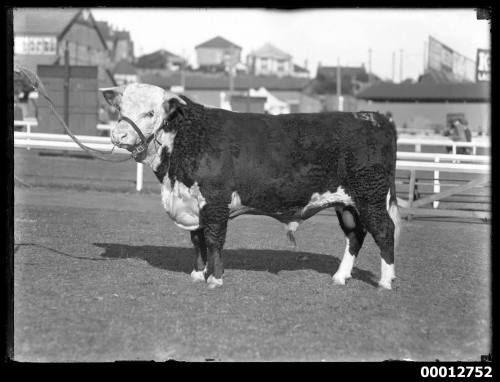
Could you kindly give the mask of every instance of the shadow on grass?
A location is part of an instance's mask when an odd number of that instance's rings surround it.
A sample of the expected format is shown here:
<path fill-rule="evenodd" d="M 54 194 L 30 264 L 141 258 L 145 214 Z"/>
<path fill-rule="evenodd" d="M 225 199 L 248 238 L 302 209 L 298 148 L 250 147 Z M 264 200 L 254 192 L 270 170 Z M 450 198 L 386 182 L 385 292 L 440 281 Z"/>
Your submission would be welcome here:
<path fill-rule="evenodd" d="M 281 271 L 290 271 L 307 269 L 331 275 L 335 273 L 339 266 L 340 262 L 336 257 L 322 254 L 281 250 L 233 249 L 224 249 L 224 269 L 234 269 L 270 272 L 275 274 Z M 190 273 L 192 269 L 194 249 L 181 247 L 157 246 L 132 246 L 120 244 L 100 243 L 93 244 L 105 250 L 101 257 L 112 259 L 119 259 L 134 258 L 144 260 L 155 267 L 176 272 Z M 376 287 L 379 286 L 372 272 L 353 267 L 352 277 Z"/>

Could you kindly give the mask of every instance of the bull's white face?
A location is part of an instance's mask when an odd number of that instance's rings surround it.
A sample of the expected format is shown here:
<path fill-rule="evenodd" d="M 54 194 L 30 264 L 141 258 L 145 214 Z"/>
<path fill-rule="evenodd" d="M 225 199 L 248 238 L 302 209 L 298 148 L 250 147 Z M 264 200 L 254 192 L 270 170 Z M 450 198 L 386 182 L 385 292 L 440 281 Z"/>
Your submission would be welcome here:
<path fill-rule="evenodd" d="M 173 98 L 177 98 L 182 103 L 186 103 L 176 95 L 156 86 L 136 83 L 123 86 L 110 88 L 100 89 L 108 103 L 119 110 L 121 116 L 125 116 L 133 121 L 145 137 L 147 137 L 154 133 L 161 127 L 169 112 L 169 105 L 168 101 Z M 141 138 L 131 125 L 126 120 L 122 120 L 111 130 L 110 135 L 112 143 L 117 146 L 131 151 L 142 143 Z"/>

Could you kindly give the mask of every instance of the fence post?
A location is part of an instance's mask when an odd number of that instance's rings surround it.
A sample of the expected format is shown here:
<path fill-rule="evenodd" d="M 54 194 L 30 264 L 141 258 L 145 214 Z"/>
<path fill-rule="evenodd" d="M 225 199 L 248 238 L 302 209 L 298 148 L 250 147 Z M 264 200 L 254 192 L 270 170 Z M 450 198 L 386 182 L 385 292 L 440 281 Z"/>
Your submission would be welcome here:
<path fill-rule="evenodd" d="M 28 121 L 26 125 L 27 129 L 27 150 L 30 150 L 29 142 L 30 142 L 31 129 L 31 125 Z"/>
<path fill-rule="evenodd" d="M 415 185 L 415 181 L 416 171 L 414 170 L 410 170 L 409 192 L 408 197 L 408 209 L 409 211 L 407 217 L 409 223 L 412 219 L 411 211 L 410 210 L 412 207 L 414 197 Z"/>
<path fill-rule="evenodd" d="M 143 186 L 143 164 L 141 163 L 137 163 L 137 169 L 136 174 L 137 172 L 136 183 L 136 190 L 140 192 L 142 190 Z"/>
<path fill-rule="evenodd" d="M 439 171 L 435 170 L 437 171 L 434 171 L 434 183 L 433 192 L 435 193 L 439 193 L 440 191 L 440 190 Z M 433 208 L 436 209 L 437 209 L 439 205 L 439 201 L 433 201 Z M 435 160 L 436 164 L 440 162 L 439 157 L 436 157 Z"/>

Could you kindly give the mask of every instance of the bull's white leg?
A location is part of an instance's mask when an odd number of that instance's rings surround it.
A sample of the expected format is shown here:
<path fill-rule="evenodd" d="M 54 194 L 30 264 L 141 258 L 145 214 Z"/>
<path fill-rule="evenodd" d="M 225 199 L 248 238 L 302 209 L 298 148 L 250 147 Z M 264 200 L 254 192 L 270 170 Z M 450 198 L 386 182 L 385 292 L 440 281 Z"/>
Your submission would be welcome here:
<path fill-rule="evenodd" d="M 205 281 L 205 274 L 207 270 L 206 266 L 205 269 L 201 271 L 199 271 L 193 270 L 191 273 L 191 280 L 194 282 L 200 282 Z"/>
<path fill-rule="evenodd" d="M 219 279 L 216 278 L 212 275 L 210 275 L 207 279 L 208 288 L 211 289 L 222 287 L 223 283 L 222 277 Z"/>
<path fill-rule="evenodd" d="M 347 279 L 351 278 L 351 274 L 352 270 L 355 260 L 355 255 L 351 254 L 349 247 L 350 247 L 350 242 L 348 237 L 346 237 L 346 245 L 344 255 L 338 270 L 334 275 L 333 278 L 334 283 L 340 285 L 344 285 Z"/>
<path fill-rule="evenodd" d="M 381 278 L 379 282 L 379 286 L 386 289 L 392 289 L 392 288 L 391 284 L 392 280 L 396 278 L 394 264 L 388 264 L 382 257 L 381 262 Z"/>

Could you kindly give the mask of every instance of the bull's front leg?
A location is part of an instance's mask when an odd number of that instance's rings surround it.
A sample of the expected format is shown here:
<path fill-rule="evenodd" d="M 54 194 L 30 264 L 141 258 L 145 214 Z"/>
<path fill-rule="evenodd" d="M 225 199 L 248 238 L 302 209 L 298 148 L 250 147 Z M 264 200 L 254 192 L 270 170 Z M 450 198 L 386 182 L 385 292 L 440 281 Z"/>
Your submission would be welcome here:
<path fill-rule="evenodd" d="M 200 230 L 191 231 L 191 240 L 193 244 L 195 252 L 194 257 L 193 271 L 191 273 L 191 278 L 193 282 L 205 281 L 205 276 L 207 269 L 206 262 L 207 264 L 207 248 L 203 231 L 202 229 L 198 229 Z"/>
<path fill-rule="evenodd" d="M 226 204 L 206 204 L 200 212 L 200 221 L 202 224 L 205 241 L 207 248 L 207 259 L 208 257 L 207 272 L 208 277 L 207 280 L 208 288 L 212 289 L 223 286 L 223 282 L 222 278 L 224 270 L 222 255 L 222 251 L 225 240 L 229 215 L 229 209 Z"/>

